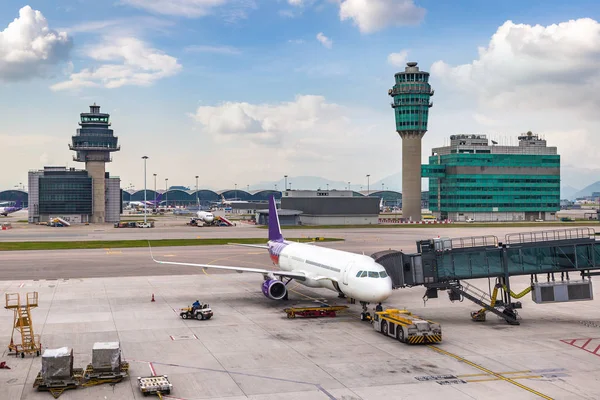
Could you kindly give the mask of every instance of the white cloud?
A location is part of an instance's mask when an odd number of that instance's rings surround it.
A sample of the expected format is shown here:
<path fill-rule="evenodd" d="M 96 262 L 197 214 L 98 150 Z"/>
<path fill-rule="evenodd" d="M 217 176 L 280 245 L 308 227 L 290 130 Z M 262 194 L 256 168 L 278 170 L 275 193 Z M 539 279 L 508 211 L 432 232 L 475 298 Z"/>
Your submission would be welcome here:
<path fill-rule="evenodd" d="M 197 45 L 193 45 L 185 48 L 185 52 L 210 53 L 228 55 L 237 55 L 241 54 L 241 50 L 234 47 L 226 46 L 217 46 Z"/>
<path fill-rule="evenodd" d="M 118 18 L 105 20 L 85 21 L 63 29 L 65 31 L 70 34 L 77 33 L 99 32 L 113 36 L 134 36 L 146 31 L 151 30 L 161 32 L 167 32 L 167 28 L 172 27 L 176 22 L 151 16 L 136 16 L 134 17 Z"/>
<path fill-rule="evenodd" d="M 387 133 L 379 124 L 382 119 L 380 115 L 375 116 L 370 111 L 350 109 L 327 101 L 323 96 L 311 95 L 299 95 L 291 102 L 259 104 L 229 102 L 214 106 L 200 106 L 191 117 L 199 124 L 198 142 L 222 148 L 237 162 L 222 164 L 224 177 L 230 175 L 251 183 L 257 181 L 256 176 L 270 177 L 279 170 L 300 171 L 304 174 L 337 175 L 341 178 L 364 175 L 364 169 L 375 165 L 385 171 L 390 169 L 389 163 L 383 166 L 386 157 L 393 157 L 401 145 L 392 131 Z M 332 163 L 345 166 L 344 170 L 331 169 Z M 377 154 L 376 158 L 368 156 L 356 158 L 356 154 Z M 244 171 L 239 171 L 239 165 L 244 165 Z"/>
<path fill-rule="evenodd" d="M 302 44 L 306 42 L 302 39 L 291 39 L 287 41 L 289 42 L 288 43 L 298 44 Z"/>
<path fill-rule="evenodd" d="M 389 54 L 388 59 L 388 63 L 392 65 L 397 67 L 401 67 L 405 66 L 406 60 L 408 55 L 408 51 L 407 50 L 403 50 L 398 53 L 393 53 Z"/>
<path fill-rule="evenodd" d="M 508 21 L 498 28 L 487 46 L 479 48 L 479 57 L 471 63 L 453 67 L 442 61 L 435 62 L 431 68 L 431 74 L 449 88 L 477 95 L 477 99 L 481 104 L 502 109 L 506 107 L 536 109 L 545 108 L 563 108 L 596 109 L 600 104 L 599 90 L 600 86 L 600 24 L 592 19 L 586 18 L 547 26 L 518 24 Z"/>
<path fill-rule="evenodd" d="M 549 146 L 557 146 L 562 165 L 576 165 L 580 168 L 600 168 L 600 159 L 597 155 L 599 148 L 595 133 L 600 115 L 597 111 L 600 103 L 600 23 L 586 18 L 546 26 L 519 24 L 507 21 L 498 28 L 486 46 L 479 48 L 478 58 L 470 63 L 454 66 L 438 61 L 431 66 L 431 75 L 436 91 L 437 104 L 432 109 L 432 123 L 436 126 L 438 113 L 449 112 L 456 109 L 465 110 L 464 125 L 467 131 L 445 133 L 486 133 L 504 140 L 512 139 L 515 145 L 517 135 L 530 130 L 546 138 Z"/>
<path fill-rule="evenodd" d="M 326 36 L 321 32 L 319 32 L 316 36 L 317 40 L 325 47 L 330 49 L 331 47 L 332 49 L 333 42 L 331 39 Z"/>
<path fill-rule="evenodd" d="M 219 10 L 224 19 L 229 22 L 235 22 L 240 19 L 246 18 L 248 9 L 256 9 L 257 6 L 254 0 L 121 0 L 121 4 L 125 4 L 157 14 L 195 18 L 206 16 L 214 13 Z"/>
<path fill-rule="evenodd" d="M 58 32 L 49 28 L 47 21 L 40 11 L 34 10 L 28 5 L 19 10 L 19 17 L 9 24 L 0 34 L 0 80 L 10 81 L 26 79 L 48 74 L 52 66 L 67 60 L 72 44 L 71 40 L 65 32 Z"/>
<path fill-rule="evenodd" d="M 288 4 L 292 5 L 293 6 L 303 6 L 306 2 L 307 1 L 301 0 L 288 0 Z"/>
<path fill-rule="evenodd" d="M 342 21 L 350 19 L 354 22 L 362 33 L 372 33 L 380 30 L 388 26 L 414 25 L 420 23 L 423 19 L 426 13 L 425 9 L 415 5 L 414 0 L 341 0 L 339 14 Z"/>
<path fill-rule="evenodd" d="M 84 69 L 79 72 L 71 73 L 69 80 L 55 84 L 50 88 L 56 91 L 60 90 L 75 89 L 86 87 L 95 87 L 116 88 L 127 85 L 146 86 L 153 84 L 156 80 L 177 74 L 181 70 L 181 66 L 174 57 L 164 54 L 158 50 L 149 47 L 143 42 L 138 39 L 130 37 L 123 38 L 107 38 L 104 43 L 88 50 L 87 56 L 102 64 L 97 67 Z"/>

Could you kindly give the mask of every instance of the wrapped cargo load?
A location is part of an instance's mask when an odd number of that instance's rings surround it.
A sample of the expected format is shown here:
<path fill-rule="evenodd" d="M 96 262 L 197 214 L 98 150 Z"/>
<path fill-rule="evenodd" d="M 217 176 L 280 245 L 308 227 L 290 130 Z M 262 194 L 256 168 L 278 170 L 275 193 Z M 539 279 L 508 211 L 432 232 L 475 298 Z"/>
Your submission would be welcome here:
<path fill-rule="evenodd" d="M 96 342 L 93 347 L 92 356 L 92 366 L 95 371 L 108 371 L 117 372 L 120 370 L 121 360 L 121 351 L 119 342 Z"/>
<path fill-rule="evenodd" d="M 66 347 L 55 349 L 46 349 L 42 356 L 42 368 L 41 372 L 42 378 L 46 381 L 52 381 L 70 379 L 73 374 L 73 350 Z"/>

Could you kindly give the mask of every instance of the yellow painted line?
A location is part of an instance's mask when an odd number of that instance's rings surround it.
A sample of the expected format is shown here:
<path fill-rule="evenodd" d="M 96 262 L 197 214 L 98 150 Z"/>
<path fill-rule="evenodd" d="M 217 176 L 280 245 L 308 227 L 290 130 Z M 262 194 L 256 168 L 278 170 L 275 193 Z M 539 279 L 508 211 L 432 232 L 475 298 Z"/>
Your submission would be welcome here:
<path fill-rule="evenodd" d="M 522 376 L 516 376 L 510 378 L 512 379 L 536 379 L 543 378 L 543 376 L 533 375 L 526 375 Z M 465 381 L 472 383 L 481 382 L 494 381 L 501 380 L 498 378 L 490 378 L 486 379 L 468 380 Z"/>
<path fill-rule="evenodd" d="M 539 392 L 512 379 L 501 375 L 490 370 L 484 367 L 463 358 L 459 356 L 441 349 L 438 347 L 432 345 L 428 345 L 429 348 L 441 354 L 451 357 L 467 364 L 482 371 L 499 379 L 499 380 L 503 380 L 516 386 L 540 397 L 547 400 L 553 400 L 552 398 Z"/>
<path fill-rule="evenodd" d="M 496 373 L 502 375 L 517 374 L 521 374 L 533 372 L 530 370 L 523 370 L 525 371 L 520 371 L 502 372 L 498 372 Z M 466 374 L 462 375 L 457 375 L 457 378 L 468 377 L 488 376 L 488 374 Z"/>

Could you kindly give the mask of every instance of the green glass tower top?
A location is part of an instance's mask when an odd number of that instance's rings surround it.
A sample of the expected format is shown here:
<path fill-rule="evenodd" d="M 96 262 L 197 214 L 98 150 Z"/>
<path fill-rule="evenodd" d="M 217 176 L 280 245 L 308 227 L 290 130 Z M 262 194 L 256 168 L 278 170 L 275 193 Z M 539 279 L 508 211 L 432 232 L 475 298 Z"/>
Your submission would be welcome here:
<path fill-rule="evenodd" d="M 435 95 L 429 83 L 429 73 L 424 71 L 420 71 L 416 62 L 408 62 L 404 72 L 399 72 L 395 74 L 395 85 L 390 89 L 388 93 L 393 99 L 392 107 L 395 111 L 396 130 L 401 137 L 410 136 L 422 137 L 427 130 L 428 116 L 429 108 L 433 105 L 430 101 L 430 97 Z"/>

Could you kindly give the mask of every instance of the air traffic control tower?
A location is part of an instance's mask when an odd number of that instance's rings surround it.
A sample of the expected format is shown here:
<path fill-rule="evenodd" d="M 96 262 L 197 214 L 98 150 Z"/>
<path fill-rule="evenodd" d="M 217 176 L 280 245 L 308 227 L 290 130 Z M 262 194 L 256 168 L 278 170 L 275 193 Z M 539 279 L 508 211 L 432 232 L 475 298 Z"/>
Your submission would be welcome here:
<path fill-rule="evenodd" d="M 393 97 L 392 107 L 395 111 L 396 130 L 403 140 L 402 157 L 402 211 L 403 217 L 418 222 L 421 218 L 421 141 L 427 130 L 429 108 L 433 105 L 429 100 L 434 93 L 429 83 L 429 72 L 420 71 L 416 62 L 408 62 L 404 72 L 395 73 L 395 85 L 387 93 Z"/>
<path fill-rule="evenodd" d="M 110 115 L 105 113 L 100 113 L 100 107 L 95 104 L 90 107 L 90 113 L 80 113 L 79 128 L 76 135 L 72 137 L 72 144 L 68 146 L 71 150 L 76 151 L 76 156 L 72 157 L 74 161 L 85 162 L 88 174 L 92 179 L 92 213 L 90 222 L 95 223 L 104 223 L 106 220 L 106 177 L 105 164 L 112 161 L 111 152 L 119 151 L 118 138 L 113 135 L 113 130 L 109 128 L 111 124 L 109 121 Z"/>

